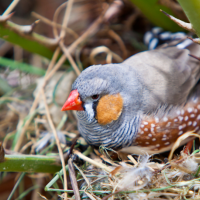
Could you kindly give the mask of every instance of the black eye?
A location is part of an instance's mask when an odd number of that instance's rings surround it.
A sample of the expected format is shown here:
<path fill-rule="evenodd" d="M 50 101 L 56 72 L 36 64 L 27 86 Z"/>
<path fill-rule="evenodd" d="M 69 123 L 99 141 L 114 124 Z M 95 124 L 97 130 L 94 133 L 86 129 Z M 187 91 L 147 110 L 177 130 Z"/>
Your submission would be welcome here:
<path fill-rule="evenodd" d="M 97 100 L 99 97 L 99 95 L 93 95 L 92 98 L 93 100 Z"/>

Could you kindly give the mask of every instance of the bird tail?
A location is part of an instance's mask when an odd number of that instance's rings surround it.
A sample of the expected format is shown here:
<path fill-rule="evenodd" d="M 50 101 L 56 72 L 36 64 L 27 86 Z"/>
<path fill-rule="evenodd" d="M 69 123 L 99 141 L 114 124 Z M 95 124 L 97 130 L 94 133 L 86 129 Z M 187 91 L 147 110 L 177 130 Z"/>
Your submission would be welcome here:
<path fill-rule="evenodd" d="M 193 43 L 192 40 L 188 39 L 187 36 L 188 36 L 187 34 L 183 32 L 179 32 L 173 33 L 169 31 L 165 31 L 160 27 L 155 27 L 151 29 L 151 31 L 146 32 L 144 36 L 144 42 L 150 51 L 151 50 L 159 48 L 176 46 L 179 49 L 184 49 L 191 45 Z"/>

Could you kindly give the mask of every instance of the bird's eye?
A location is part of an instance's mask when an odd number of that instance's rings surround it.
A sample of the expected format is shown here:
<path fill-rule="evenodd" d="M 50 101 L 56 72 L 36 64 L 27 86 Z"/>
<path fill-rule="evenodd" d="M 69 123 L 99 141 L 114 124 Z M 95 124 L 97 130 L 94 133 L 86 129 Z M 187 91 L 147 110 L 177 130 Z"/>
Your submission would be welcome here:
<path fill-rule="evenodd" d="M 93 100 L 97 100 L 99 97 L 99 95 L 93 95 L 92 98 Z"/>

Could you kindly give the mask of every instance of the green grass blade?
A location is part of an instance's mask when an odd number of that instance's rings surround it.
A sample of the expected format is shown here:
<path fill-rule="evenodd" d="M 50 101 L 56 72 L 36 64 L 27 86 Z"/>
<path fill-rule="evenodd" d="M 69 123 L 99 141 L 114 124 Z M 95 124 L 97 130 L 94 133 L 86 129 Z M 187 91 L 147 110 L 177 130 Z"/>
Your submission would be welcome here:
<path fill-rule="evenodd" d="M 19 197 L 15 200 L 21 200 L 22 199 L 31 192 L 31 191 L 36 189 L 40 187 L 39 185 L 35 185 L 29 188 L 25 191 L 19 195 Z"/>
<path fill-rule="evenodd" d="M 12 91 L 12 87 L 8 84 L 6 80 L 5 80 L 0 77 L 0 94 L 4 94 L 10 91 Z"/>
<path fill-rule="evenodd" d="M 16 183 L 8 198 L 7 199 L 7 200 L 11 200 L 15 192 L 21 181 L 24 177 L 26 173 L 22 173 Z"/>
<path fill-rule="evenodd" d="M 0 65 L 1 65 L 5 67 L 7 67 L 14 70 L 15 69 L 19 70 L 23 72 L 30 73 L 28 74 L 33 74 L 41 76 L 45 75 L 45 70 L 44 70 L 40 68 L 38 68 L 28 64 L 15 61 L 11 60 L 6 58 L 0 57 Z"/>

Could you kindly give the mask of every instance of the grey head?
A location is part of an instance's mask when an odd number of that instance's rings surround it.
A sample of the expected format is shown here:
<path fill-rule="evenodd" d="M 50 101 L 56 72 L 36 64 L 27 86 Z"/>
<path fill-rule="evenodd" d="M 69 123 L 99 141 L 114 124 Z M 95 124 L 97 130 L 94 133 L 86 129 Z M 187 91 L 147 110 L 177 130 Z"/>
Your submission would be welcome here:
<path fill-rule="evenodd" d="M 95 65 L 85 69 L 75 81 L 72 86 L 72 90 L 77 89 L 83 102 L 88 101 L 86 100 L 94 95 L 98 95 L 101 97 L 108 94 L 111 95 L 120 93 L 119 94 L 122 96 L 124 104 L 124 109 L 128 109 L 129 111 L 133 111 L 135 112 L 141 108 L 142 96 L 142 85 L 139 80 L 139 78 L 135 69 L 128 65 L 120 63 L 120 64 Z"/>
<path fill-rule="evenodd" d="M 98 65 L 92 66 L 84 70 L 76 80 L 72 87 L 72 91 L 77 89 L 84 107 L 85 111 L 77 111 L 78 123 L 78 128 L 80 132 L 89 144 L 97 146 L 102 145 L 107 147 L 116 148 L 120 148 L 131 145 L 136 135 L 139 123 L 138 111 L 140 111 L 142 95 L 140 91 L 142 86 L 138 80 L 137 72 L 128 65 L 124 64 L 109 64 L 105 65 Z M 95 107 L 98 103 L 99 99 L 103 96 L 108 94 L 111 95 L 116 94 L 120 94 L 123 100 L 123 110 L 121 114 L 117 120 L 110 123 L 106 125 L 100 125 L 95 118 Z M 94 95 L 99 97 L 96 99 L 92 98 Z"/>

